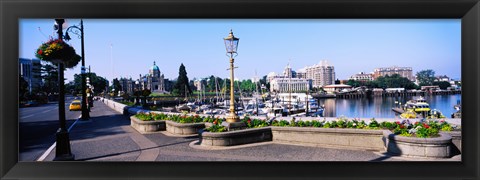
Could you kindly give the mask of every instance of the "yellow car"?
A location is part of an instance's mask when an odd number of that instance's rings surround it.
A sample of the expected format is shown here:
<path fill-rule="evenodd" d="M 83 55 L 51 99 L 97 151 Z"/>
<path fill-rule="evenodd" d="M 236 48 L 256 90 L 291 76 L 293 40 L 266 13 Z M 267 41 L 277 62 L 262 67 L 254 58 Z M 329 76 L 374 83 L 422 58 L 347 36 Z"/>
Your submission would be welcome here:
<path fill-rule="evenodd" d="M 69 105 L 69 109 L 70 111 L 75 110 L 81 110 L 81 101 L 79 100 L 75 100 Z"/>

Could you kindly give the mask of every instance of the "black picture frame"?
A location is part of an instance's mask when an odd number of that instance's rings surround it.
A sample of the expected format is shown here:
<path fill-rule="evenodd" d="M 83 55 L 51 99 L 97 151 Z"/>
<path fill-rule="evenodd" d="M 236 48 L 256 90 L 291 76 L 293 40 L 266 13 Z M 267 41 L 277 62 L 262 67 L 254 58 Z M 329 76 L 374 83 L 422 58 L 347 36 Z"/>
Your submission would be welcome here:
<path fill-rule="evenodd" d="M 16 1 L 2 0 L 0 4 L 1 42 L 0 55 L 0 102 L 0 178 L 5 179 L 98 179 L 102 178 L 121 179 L 142 179 L 146 178 L 169 179 L 330 179 L 479 179 L 479 105 L 479 82 L 480 5 L 478 0 L 304 0 L 300 1 L 286 0 L 244 0 L 240 1 L 228 0 L 203 0 L 199 1 L 187 0 L 149 0 L 137 1 L 133 0 L 117 1 L 102 0 L 98 1 L 58 0 L 20 0 Z M 290 19 L 305 18 L 341 18 L 358 19 L 369 18 L 379 19 L 461 18 L 462 95 L 462 121 L 462 162 L 456 162 L 210 162 L 54 162 L 18 162 L 18 97 L 18 86 L 19 18 L 212 18 L 217 19 L 240 18 Z M 113 29 L 105 29 L 106 33 Z"/>

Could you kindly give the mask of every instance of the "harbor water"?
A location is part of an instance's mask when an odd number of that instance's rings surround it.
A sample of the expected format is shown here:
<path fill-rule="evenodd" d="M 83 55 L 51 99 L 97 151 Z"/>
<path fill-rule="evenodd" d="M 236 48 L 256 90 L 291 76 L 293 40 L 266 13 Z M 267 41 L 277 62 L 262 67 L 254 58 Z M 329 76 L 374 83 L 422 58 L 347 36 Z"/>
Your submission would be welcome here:
<path fill-rule="evenodd" d="M 391 108 L 400 106 L 394 102 L 398 101 L 403 105 L 409 100 L 413 98 L 417 98 L 420 96 L 407 96 L 405 97 L 380 97 L 348 99 L 334 98 L 318 99 L 320 105 L 325 104 L 324 117 L 340 117 L 342 116 L 352 118 L 393 118 L 399 116 Z M 445 117 L 450 118 L 451 114 L 455 112 L 454 105 L 461 102 L 461 94 L 456 94 L 454 95 L 438 95 L 424 96 L 431 109 L 436 109 L 441 111 Z"/>

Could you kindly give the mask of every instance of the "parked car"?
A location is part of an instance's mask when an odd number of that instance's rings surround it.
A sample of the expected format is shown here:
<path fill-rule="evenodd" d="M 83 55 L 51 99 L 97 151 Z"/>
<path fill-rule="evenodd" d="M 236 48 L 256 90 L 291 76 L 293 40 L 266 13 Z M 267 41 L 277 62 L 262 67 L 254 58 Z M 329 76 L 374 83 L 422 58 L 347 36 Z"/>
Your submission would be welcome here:
<path fill-rule="evenodd" d="M 69 106 L 69 111 L 81 110 L 81 101 L 79 100 L 74 100 Z"/>

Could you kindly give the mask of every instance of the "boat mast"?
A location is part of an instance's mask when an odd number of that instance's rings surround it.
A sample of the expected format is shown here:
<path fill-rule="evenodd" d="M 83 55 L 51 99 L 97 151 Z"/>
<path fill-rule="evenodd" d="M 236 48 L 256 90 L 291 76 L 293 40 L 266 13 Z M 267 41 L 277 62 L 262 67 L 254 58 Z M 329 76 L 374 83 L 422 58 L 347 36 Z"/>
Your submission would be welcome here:
<path fill-rule="evenodd" d="M 292 107 L 291 104 L 291 95 L 292 97 L 291 93 L 292 95 L 291 86 L 291 75 L 292 77 L 291 71 L 289 65 L 290 67 L 290 60 L 289 58 L 289 62 L 287 68 L 287 69 L 289 72 L 288 71 L 289 79 L 289 104 L 288 109 L 289 115 L 290 115 Z"/>
<path fill-rule="evenodd" d="M 219 97 L 218 92 L 218 84 L 217 77 L 215 77 L 215 89 L 216 95 L 215 93 L 216 97 L 216 102 L 218 102 L 218 95 Z"/>
<path fill-rule="evenodd" d="M 185 85 L 185 99 L 187 102 L 188 103 L 187 90 L 187 85 Z"/>

